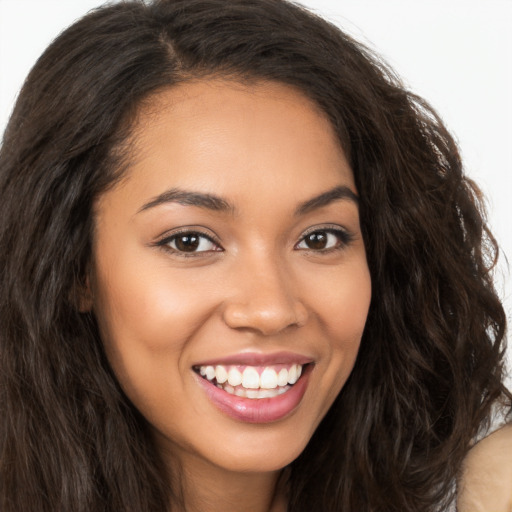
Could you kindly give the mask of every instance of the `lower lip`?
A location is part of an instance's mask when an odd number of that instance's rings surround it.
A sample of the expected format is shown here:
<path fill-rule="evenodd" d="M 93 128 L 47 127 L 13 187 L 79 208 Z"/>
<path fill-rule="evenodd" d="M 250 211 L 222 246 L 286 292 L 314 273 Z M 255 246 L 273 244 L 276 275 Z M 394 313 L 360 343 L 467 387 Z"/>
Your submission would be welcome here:
<path fill-rule="evenodd" d="M 307 388 L 312 366 L 310 363 L 304 368 L 304 372 L 296 383 L 286 392 L 273 398 L 251 399 L 230 394 L 210 382 L 199 375 L 195 374 L 199 382 L 214 405 L 224 413 L 237 420 L 249 423 L 270 423 L 284 418 L 297 408 L 303 397 Z"/>

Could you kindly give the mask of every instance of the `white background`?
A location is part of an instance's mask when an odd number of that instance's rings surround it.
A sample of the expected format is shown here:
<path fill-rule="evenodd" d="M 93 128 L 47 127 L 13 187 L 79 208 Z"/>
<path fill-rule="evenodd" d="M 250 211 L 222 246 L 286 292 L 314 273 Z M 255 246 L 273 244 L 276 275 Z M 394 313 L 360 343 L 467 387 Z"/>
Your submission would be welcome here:
<path fill-rule="evenodd" d="M 329 19 L 379 52 L 395 69 L 413 91 L 426 98 L 438 111 L 458 140 L 469 176 L 476 180 L 487 196 L 490 223 L 504 252 L 512 263 L 512 0 L 302 0 L 301 2 Z M 45 48 L 60 31 L 86 12 L 103 2 L 96 0 L 0 0 L 0 133 L 3 131 L 18 90 L 32 65 Z M 512 285 L 510 271 L 502 257 L 497 276 L 497 288 L 504 300 L 510 324 L 512 322 Z"/>

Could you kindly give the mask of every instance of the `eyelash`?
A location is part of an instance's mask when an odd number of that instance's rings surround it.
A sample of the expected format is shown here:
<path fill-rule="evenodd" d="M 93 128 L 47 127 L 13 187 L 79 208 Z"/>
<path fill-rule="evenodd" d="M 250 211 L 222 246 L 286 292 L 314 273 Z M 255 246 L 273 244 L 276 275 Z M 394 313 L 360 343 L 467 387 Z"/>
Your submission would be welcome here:
<path fill-rule="evenodd" d="M 223 252 L 224 250 L 215 238 L 197 229 L 189 229 L 187 228 L 164 237 L 156 242 L 155 246 L 159 247 L 181 257 L 187 258 L 194 257 L 200 257 L 213 252 Z M 354 240 L 354 236 L 348 231 L 337 226 L 335 227 L 327 226 L 329 227 L 316 227 L 311 229 L 304 233 L 299 241 L 293 248 L 319 254 L 325 254 L 341 250 L 348 246 Z M 169 245 L 185 235 L 192 237 L 194 236 L 207 241 L 216 246 L 217 248 L 213 250 L 193 251 L 189 252 L 183 251 L 173 247 Z M 323 249 L 303 248 L 299 248 L 299 245 L 303 243 L 308 236 L 321 234 L 334 235 L 338 239 L 335 246 Z M 203 243 L 199 240 L 199 244 Z"/>
<path fill-rule="evenodd" d="M 218 252 L 224 252 L 219 242 L 214 237 L 199 230 L 186 228 L 182 230 L 175 232 L 170 235 L 163 238 L 156 242 L 156 246 L 161 248 L 181 257 L 187 258 L 204 256 L 205 253 Z M 192 252 L 180 251 L 179 249 L 171 247 L 170 245 L 181 237 L 185 237 L 185 235 L 192 236 L 196 236 L 201 239 L 206 240 L 217 247 L 217 249 L 205 251 Z"/>
<path fill-rule="evenodd" d="M 303 250 L 311 252 L 324 254 L 342 250 L 351 244 L 354 240 L 354 235 L 345 229 L 343 229 L 338 226 L 326 226 L 324 227 L 314 227 L 304 233 L 299 241 L 295 246 L 296 248 L 307 239 L 306 238 L 312 235 L 324 234 L 333 235 L 337 238 L 337 244 L 333 247 L 318 250 L 310 248 L 304 248 Z"/>

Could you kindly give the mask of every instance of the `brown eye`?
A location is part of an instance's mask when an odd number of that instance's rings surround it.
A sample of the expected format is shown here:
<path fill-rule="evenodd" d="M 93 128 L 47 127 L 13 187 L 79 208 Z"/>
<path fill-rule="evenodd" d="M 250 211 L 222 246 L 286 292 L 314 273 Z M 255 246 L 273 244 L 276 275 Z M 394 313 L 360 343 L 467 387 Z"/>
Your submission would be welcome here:
<path fill-rule="evenodd" d="M 183 252 L 195 252 L 200 244 L 200 237 L 195 234 L 184 234 L 186 235 L 181 235 L 175 239 L 176 249 Z"/>
<path fill-rule="evenodd" d="M 328 241 L 328 234 L 324 232 L 315 232 L 308 235 L 303 239 L 305 243 L 309 249 L 317 250 L 321 250 L 326 248 Z"/>
<path fill-rule="evenodd" d="M 184 232 L 172 236 L 162 241 L 161 245 L 166 245 L 177 252 L 186 253 L 196 253 L 214 251 L 219 250 L 219 247 L 209 238 L 205 235 L 195 232 Z"/>
<path fill-rule="evenodd" d="M 321 252 L 344 247 L 350 243 L 353 237 L 347 232 L 341 229 L 324 229 L 310 232 L 303 237 L 295 248 L 304 250 L 317 251 Z"/>

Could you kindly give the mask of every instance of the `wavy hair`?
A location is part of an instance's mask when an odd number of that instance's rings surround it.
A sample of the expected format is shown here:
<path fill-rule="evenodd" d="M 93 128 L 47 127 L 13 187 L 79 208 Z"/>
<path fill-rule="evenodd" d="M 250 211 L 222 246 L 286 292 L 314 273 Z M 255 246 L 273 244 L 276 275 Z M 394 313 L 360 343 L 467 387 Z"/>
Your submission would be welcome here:
<path fill-rule="evenodd" d="M 90 261 L 94 222 L 92 206 L 96 198 L 119 180 L 130 157 L 130 129 L 140 103 L 159 90 L 187 80 L 210 76 L 277 81 L 295 87 L 314 101 L 329 117 L 352 167 L 360 197 L 360 216 L 372 281 L 372 301 L 358 359 L 349 379 L 303 453 L 289 465 L 289 511 L 442 511 L 452 498 L 454 478 L 474 436 L 489 417 L 492 404 L 509 394 L 502 384 L 505 314 L 493 288 L 491 272 L 498 250 L 485 222 L 479 189 L 464 175 L 456 144 L 430 105 L 407 90 L 382 60 L 334 26 L 298 6 L 281 0 L 159 0 L 122 2 L 94 10 L 62 33 L 41 56 L 24 84 L 3 139 L 0 155 L 0 406 L 0 510 L 4 512 L 144 512 L 167 511 L 177 491 L 164 477 L 163 465 L 151 441 L 142 418 L 122 392 L 107 362 L 93 313 L 80 313 L 76 298 Z"/>

